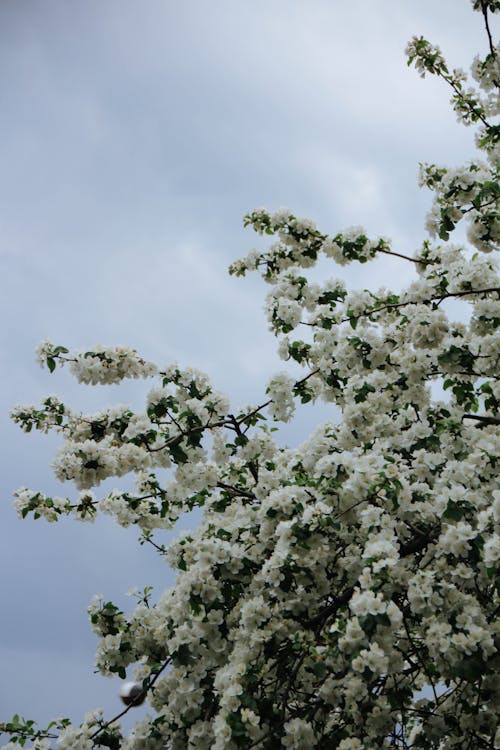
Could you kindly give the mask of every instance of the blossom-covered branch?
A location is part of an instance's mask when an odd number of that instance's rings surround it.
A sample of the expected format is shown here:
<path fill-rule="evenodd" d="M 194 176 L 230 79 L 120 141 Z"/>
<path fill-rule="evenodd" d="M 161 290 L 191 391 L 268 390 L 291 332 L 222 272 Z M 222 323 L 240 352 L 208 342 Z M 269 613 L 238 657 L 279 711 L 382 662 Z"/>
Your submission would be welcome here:
<path fill-rule="evenodd" d="M 77 498 L 55 498 L 23 488 L 16 493 L 17 512 L 53 521 L 64 515 L 92 521 L 98 511 L 111 514 L 120 525 L 140 528 L 140 544 L 149 544 L 177 571 L 176 583 L 155 599 L 147 586 L 129 613 L 97 596 L 87 610 L 98 641 L 96 665 L 102 675 L 134 680 L 137 689 L 125 710 L 108 721 L 99 709 L 87 715 L 79 727 L 62 720 L 44 731 L 17 717 L 1 727 L 11 737 L 10 750 L 30 739 L 37 750 L 47 750 L 55 728 L 59 750 L 188 748 L 192 750 L 306 750 L 493 750 L 500 742 L 496 719 L 498 703 L 498 589 L 500 498 L 498 459 L 500 451 L 500 282 L 493 252 L 499 249 L 498 128 L 498 58 L 487 16 L 500 10 L 499 0 L 472 0 L 485 21 L 489 54 L 471 65 L 478 91 L 466 89 L 464 73 L 449 70 L 439 50 L 418 36 L 408 46 L 410 62 L 445 79 L 454 89 L 453 105 L 462 122 L 478 126 L 477 144 L 482 156 L 457 169 L 423 164 L 420 181 L 436 196 L 426 224 L 430 235 L 412 257 L 395 252 L 386 238 L 371 239 L 360 226 L 329 236 L 287 210 L 250 212 L 243 221 L 272 243 L 230 266 L 236 277 L 260 269 L 269 285 L 265 311 L 287 369 L 272 376 L 258 404 L 233 407 L 202 372 L 177 365 L 157 366 L 126 347 L 99 347 L 78 353 L 45 341 L 38 350 L 38 360 L 52 372 L 64 365 L 84 384 L 106 385 L 130 378 L 154 379 L 141 412 L 122 404 L 85 415 L 51 395 L 39 406 L 15 407 L 12 416 L 23 430 L 57 431 L 63 440 L 53 465 L 57 478 L 77 486 Z M 314 282 L 308 272 L 323 255 L 335 265 L 370 261 L 380 253 L 409 261 L 415 274 L 403 292 L 384 289 L 350 290 L 338 277 Z M 297 403 L 334 404 L 336 417 L 319 425 L 301 444 L 287 448 L 275 437 L 276 425 L 293 419 Z M 163 532 L 194 507 L 202 510 L 200 524 L 168 544 Z M 137 702 L 145 699 L 151 711 L 125 738 L 118 722 Z M 103 480 L 113 478 L 120 486 L 99 500 L 92 494 Z M 448 239 L 463 220 L 469 244 L 451 244 Z"/>

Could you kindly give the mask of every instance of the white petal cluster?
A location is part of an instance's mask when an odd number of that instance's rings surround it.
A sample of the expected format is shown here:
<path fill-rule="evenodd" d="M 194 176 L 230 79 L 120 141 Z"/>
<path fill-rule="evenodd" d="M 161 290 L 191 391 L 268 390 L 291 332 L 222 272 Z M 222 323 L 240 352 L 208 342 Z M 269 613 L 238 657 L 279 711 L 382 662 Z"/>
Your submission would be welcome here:
<path fill-rule="evenodd" d="M 266 392 L 272 401 L 270 409 L 273 418 L 277 421 L 281 421 L 286 422 L 290 420 L 295 410 L 295 403 L 293 395 L 294 379 L 289 376 L 285 373 L 281 373 L 274 376 L 267 387 Z"/>
<path fill-rule="evenodd" d="M 147 378 L 156 374 L 158 368 L 152 363 L 148 362 L 137 356 L 136 351 L 128 347 L 107 347 L 99 345 L 91 352 L 76 355 L 75 359 L 70 364 L 70 369 L 79 382 L 87 384 L 110 384 L 118 382 L 126 378 Z"/>

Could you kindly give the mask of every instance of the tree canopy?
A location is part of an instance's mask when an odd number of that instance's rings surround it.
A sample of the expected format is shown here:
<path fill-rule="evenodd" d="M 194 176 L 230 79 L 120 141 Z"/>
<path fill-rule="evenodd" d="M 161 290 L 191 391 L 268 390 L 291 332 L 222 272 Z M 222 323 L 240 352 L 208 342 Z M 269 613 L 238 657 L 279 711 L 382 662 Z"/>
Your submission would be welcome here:
<path fill-rule="evenodd" d="M 235 410 L 202 372 L 174 365 L 162 368 L 124 347 L 99 347 L 81 353 L 45 340 L 38 349 L 39 363 L 51 371 L 67 366 L 80 384 L 109 384 L 136 377 L 155 380 L 142 413 L 121 405 L 83 415 L 52 395 L 38 407 L 15 407 L 12 416 L 23 430 L 59 431 L 65 440 L 53 463 L 57 478 L 74 483 L 80 494 L 59 499 L 24 487 L 15 493 L 18 515 L 56 521 L 65 515 L 87 522 L 100 512 L 140 529 L 142 540 L 179 571 L 175 585 L 154 601 L 149 587 L 137 594 L 138 604 L 129 614 L 98 597 L 89 606 L 90 623 L 100 640 L 95 661 L 100 673 L 134 681 L 123 693 L 127 713 L 145 699 L 152 713 L 123 738 L 117 716 L 107 720 L 99 711 L 88 714 L 79 727 L 60 718 L 43 730 L 18 716 L 0 726 L 10 737 L 9 750 L 28 743 L 41 750 L 56 740 L 61 749 L 90 750 L 94 747 L 185 750 L 289 749 L 362 750 L 421 748 L 425 750 L 492 750 L 500 745 L 495 720 L 499 697 L 497 570 L 500 548 L 497 532 L 500 510 L 498 473 L 500 284 L 492 253 L 499 249 L 498 127 L 500 64 L 489 21 L 500 9 L 499 0 L 472 0 L 486 31 L 487 54 L 473 59 L 470 81 L 462 70 L 450 69 L 438 47 L 417 36 L 408 43 L 407 58 L 422 76 L 436 74 L 450 87 L 457 119 L 476 128 L 477 155 L 460 168 L 422 163 L 419 181 L 435 194 L 426 225 L 428 236 L 412 257 L 401 254 L 385 237 L 369 237 L 360 226 L 328 234 L 287 210 L 250 212 L 243 221 L 271 243 L 230 266 L 234 277 L 258 270 L 269 287 L 265 307 L 283 359 L 301 364 L 304 375 L 297 380 L 286 372 L 273 376 L 260 403 Z M 381 253 L 410 263 L 415 277 L 404 291 L 349 290 L 339 278 L 313 283 L 307 272 L 324 255 L 334 264 L 366 263 Z M 297 403 L 335 403 L 342 417 L 319 425 L 299 447 L 282 448 L 274 437 L 275 423 L 291 421 Z M 166 547 L 160 534 L 193 507 L 203 509 L 201 524 Z M 101 497 L 96 489 L 103 480 L 134 472 L 135 490 L 116 490 Z M 451 234 L 463 224 L 467 240 L 453 244 Z M 458 318 L 448 304 L 454 299 L 464 303 Z"/>

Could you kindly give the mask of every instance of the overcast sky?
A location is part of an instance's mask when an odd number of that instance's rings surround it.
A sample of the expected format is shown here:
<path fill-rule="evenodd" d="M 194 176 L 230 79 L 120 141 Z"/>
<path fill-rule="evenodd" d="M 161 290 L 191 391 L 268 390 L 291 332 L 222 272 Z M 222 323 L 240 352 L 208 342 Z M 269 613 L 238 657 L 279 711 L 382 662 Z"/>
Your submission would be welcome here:
<path fill-rule="evenodd" d="M 1 639 L 0 721 L 17 712 L 42 722 L 63 714 L 79 720 L 85 711 L 102 705 L 110 715 L 117 711 L 119 683 L 92 674 L 96 642 L 86 622 L 85 607 L 97 591 L 127 607 L 129 587 L 154 583 L 156 592 L 172 582 L 172 574 L 152 552 L 136 544 L 137 531 L 116 528 L 106 519 L 94 525 L 18 521 L 11 505 L 12 492 L 19 486 L 65 495 L 73 489 L 57 484 L 49 466 L 58 439 L 23 434 L 9 424 L 7 414 L 13 403 L 35 403 L 49 393 L 59 393 L 72 407 L 88 409 L 126 400 L 140 406 L 148 385 L 90 389 L 75 385 L 66 373 L 47 374 L 34 363 L 34 349 L 43 337 L 71 347 L 91 348 L 94 343 L 129 344 L 160 364 L 177 361 L 204 369 L 235 404 L 259 401 L 269 376 L 281 367 L 261 309 L 266 285 L 257 277 L 230 279 L 226 266 L 263 241 L 242 228 L 242 214 L 258 206 L 289 208 L 314 219 L 322 230 L 333 233 L 353 224 L 365 226 L 370 233 L 392 237 L 398 250 L 411 254 L 425 237 L 421 226 L 430 197 L 416 187 L 418 161 L 460 164 L 473 154 L 473 133 L 456 124 L 444 86 L 407 68 L 403 52 L 407 40 L 416 33 L 440 44 L 451 65 L 467 66 L 474 53 L 486 51 L 480 17 L 466 0 L 182 0 L 1 0 L 0 7 L 0 239 L 2 295 L 1 416 L 3 468 L 0 553 Z M 342 272 L 352 286 L 403 285 L 412 271 L 402 262 L 377 262 Z M 285 434 L 290 442 L 302 440 L 318 414 L 304 415 Z"/>

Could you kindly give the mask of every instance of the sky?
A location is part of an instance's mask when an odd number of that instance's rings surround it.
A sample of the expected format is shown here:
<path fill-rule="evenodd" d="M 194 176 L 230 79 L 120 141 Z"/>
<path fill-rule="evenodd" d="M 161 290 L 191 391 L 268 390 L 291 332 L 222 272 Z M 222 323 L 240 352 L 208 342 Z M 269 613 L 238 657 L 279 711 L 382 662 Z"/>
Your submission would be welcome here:
<path fill-rule="evenodd" d="M 12 491 L 21 486 L 66 496 L 75 491 L 56 482 L 50 467 L 58 436 L 25 435 L 8 421 L 9 408 L 18 403 L 35 403 L 54 392 L 75 409 L 93 410 L 115 402 L 142 405 L 148 384 L 93 388 L 77 385 L 65 371 L 51 375 L 36 365 L 33 351 L 43 338 L 85 351 L 97 343 L 130 345 L 161 366 L 174 361 L 204 370 L 235 405 L 259 402 L 270 375 L 282 368 L 262 310 L 266 287 L 257 275 L 235 280 L 227 274 L 228 264 L 265 242 L 242 227 L 242 216 L 254 207 L 286 208 L 315 220 L 322 231 L 333 233 L 352 225 L 364 225 L 370 234 L 391 237 L 398 252 L 413 253 L 425 237 L 423 222 L 431 197 L 417 187 L 418 161 L 460 165 L 474 154 L 473 133 L 457 124 L 442 82 L 420 77 L 405 65 L 404 46 L 414 33 L 439 44 L 452 66 L 467 66 L 475 53 L 487 51 L 480 17 L 466 0 L 251 0 L 85 0 L 2 0 L 0 7 L 0 176 L 1 392 L 2 476 L 0 542 L 0 660 L 6 677 L 0 681 L 0 722 L 16 712 L 44 723 L 56 715 L 79 721 L 87 710 L 102 706 L 110 717 L 119 710 L 119 682 L 92 673 L 96 643 L 84 612 L 93 594 L 100 593 L 124 607 L 133 607 L 127 590 L 152 584 L 158 594 L 173 582 L 173 574 L 151 550 L 137 545 L 138 531 L 118 528 L 105 518 L 93 525 L 19 521 L 12 507 Z M 320 275 L 341 275 L 353 288 L 401 287 L 412 278 L 410 264 L 386 259 L 344 270 L 322 264 Z M 325 411 L 304 409 L 281 438 L 291 444 L 301 442 Z M 181 528 L 196 521 L 183 518 Z"/>

